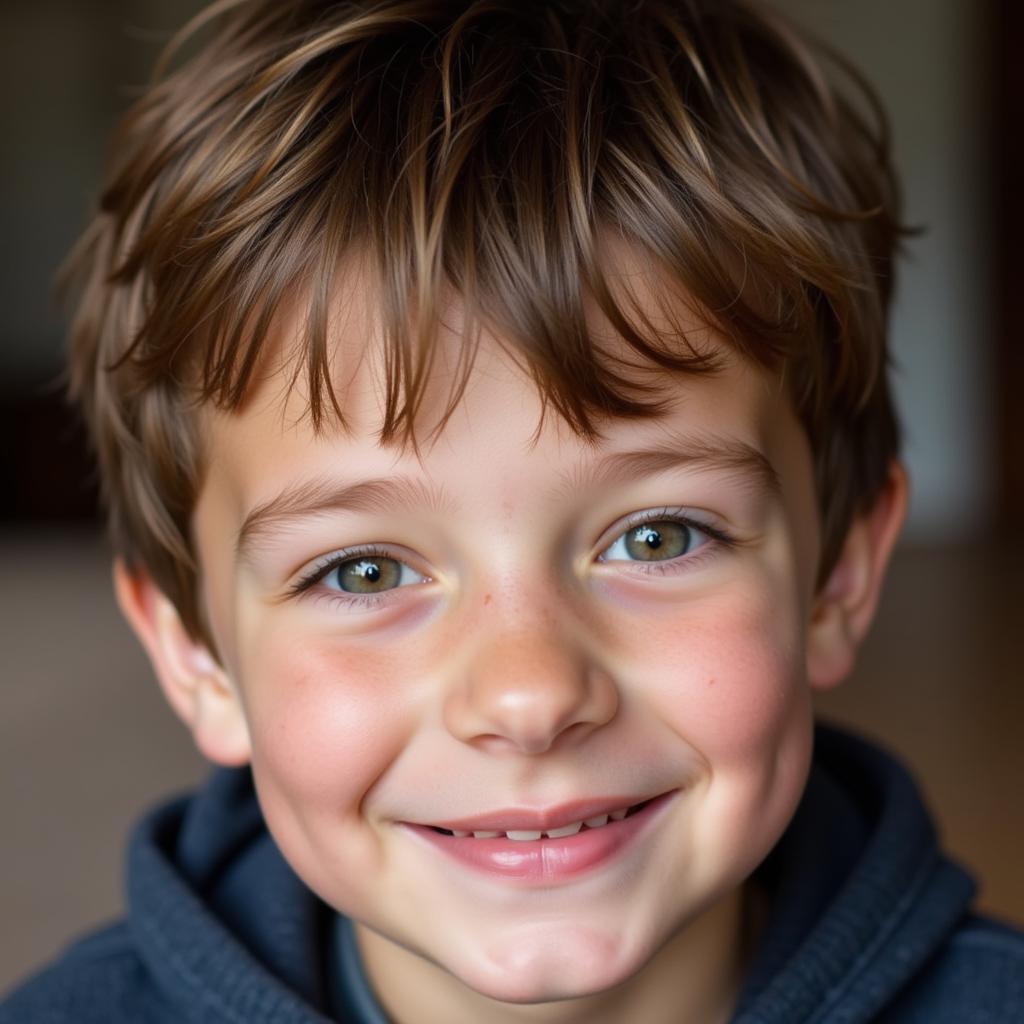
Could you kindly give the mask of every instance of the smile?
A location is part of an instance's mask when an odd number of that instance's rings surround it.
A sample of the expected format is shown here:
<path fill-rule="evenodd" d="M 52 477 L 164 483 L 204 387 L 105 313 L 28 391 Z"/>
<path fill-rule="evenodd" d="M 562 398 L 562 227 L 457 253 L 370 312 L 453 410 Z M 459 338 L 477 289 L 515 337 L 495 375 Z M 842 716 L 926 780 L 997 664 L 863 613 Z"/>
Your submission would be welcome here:
<path fill-rule="evenodd" d="M 603 867 L 610 867 L 624 858 L 651 831 L 679 790 L 674 790 L 652 798 L 579 802 L 548 812 L 499 812 L 489 816 L 435 825 L 404 823 L 404 829 L 452 862 L 499 881 L 546 886 L 564 883 Z"/>

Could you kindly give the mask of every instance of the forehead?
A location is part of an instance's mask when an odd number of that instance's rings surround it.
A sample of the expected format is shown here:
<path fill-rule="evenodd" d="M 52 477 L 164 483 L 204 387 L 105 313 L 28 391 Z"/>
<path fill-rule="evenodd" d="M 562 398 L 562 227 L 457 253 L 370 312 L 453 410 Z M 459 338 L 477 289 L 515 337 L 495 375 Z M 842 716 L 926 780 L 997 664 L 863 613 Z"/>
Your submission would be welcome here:
<path fill-rule="evenodd" d="M 646 419 L 606 419 L 597 423 L 602 437 L 586 441 L 543 401 L 538 386 L 502 336 L 483 330 L 464 392 L 443 428 L 431 436 L 448 404 L 464 348 L 463 310 L 458 296 L 451 295 L 438 325 L 437 358 L 424 393 L 416 447 L 382 446 L 378 440 L 384 415 L 386 380 L 381 322 L 375 308 L 375 289 L 362 261 L 351 259 L 338 274 L 328 332 L 332 384 L 346 420 L 345 428 L 329 418 L 318 433 L 310 421 L 307 377 L 295 371 L 302 357 L 300 339 L 309 307 L 297 300 L 283 310 L 263 354 L 259 379 L 239 412 L 202 411 L 207 473 L 199 504 L 215 502 L 230 520 L 236 540 L 242 539 L 255 510 L 271 502 L 285 504 L 305 491 L 308 500 L 322 483 L 330 490 L 350 483 L 398 477 L 438 484 L 418 492 L 423 501 L 443 502 L 462 491 L 480 491 L 490 482 L 489 499 L 510 508 L 522 503 L 524 489 L 543 486 L 556 498 L 584 479 L 596 480 L 616 456 L 644 452 L 650 457 L 618 464 L 652 472 L 675 452 L 689 453 L 691 465 L 702 464 L 747 477 L 753 486 L 805 491 L 812 486 L 807 444 L 781 384 L 761 368 L 745 360 L 683 300 L 672 309 L 673 326 L 683 326 L 690 344 L 719 358 L 721 369 L 710 375 L 678 374 L 641 364 L 593 303 L 586 310 L 588 326 L 618 369 L 645 386 L 657 389 L 665 404 L 662 414 Z M 664 283 L 629 250 L 618 248 L 619 282 L 654 321 L 665 306 L 652 293 Z"/>

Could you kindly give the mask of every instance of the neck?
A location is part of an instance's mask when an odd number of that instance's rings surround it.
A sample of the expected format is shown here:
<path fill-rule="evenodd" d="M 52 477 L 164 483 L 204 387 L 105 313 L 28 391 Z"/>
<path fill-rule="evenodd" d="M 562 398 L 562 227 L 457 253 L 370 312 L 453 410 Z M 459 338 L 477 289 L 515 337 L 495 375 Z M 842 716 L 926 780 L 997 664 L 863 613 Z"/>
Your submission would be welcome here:
<path fill-rule="evenodd" d="M 613 988 L 587 996 L 553 1002 L 522 1004 L 496 1001 L 469 988 L 442 967 L 356 923 L 355 930 L 360 953 L 368 978 L 389 1018 L 397 1024 L 475 1024 L 483 1019 L 493 1024 L 618 1024 L 623 1020 L 641 1020 L 648 1024 L 726 1024 L 735 1006 L 757 927 L 742 886 L 722 899 L 675 935 L 632 977 Z"/>

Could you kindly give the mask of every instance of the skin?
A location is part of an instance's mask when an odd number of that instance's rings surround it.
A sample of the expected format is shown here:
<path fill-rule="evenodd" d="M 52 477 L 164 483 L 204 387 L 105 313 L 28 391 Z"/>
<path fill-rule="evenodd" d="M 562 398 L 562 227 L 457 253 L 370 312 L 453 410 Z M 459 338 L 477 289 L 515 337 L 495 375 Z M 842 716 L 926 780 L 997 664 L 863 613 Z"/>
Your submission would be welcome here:
<path fill-rule="evenodd" d="M 882 496 L 852 527 L 842 557 L 825 586 L 814 592 L 820 541 L 809 444 L 783 390 L 764 371 L 743 363 L 700 323 L 706 342 L 727 355 L 717 376 L 675 378 L 672 404 L 656 420 L 607 422 L 601 443 L 588 446 L 550 413 L 537 433 L 541 407 L 535 387 L 486 334 L 467 393 L 437 441 L 414 453 L 377 445 L 381 400 L 370 310 L 354 300 L 334 329 L 340 364 L 359 368 L 339 384 L 352 429 L 314 437 L 299 387 L 286 394 L 289 323 L 258 388 L 240 414 L 204 413 L 209 467 L 193 518 L 205 608 L 221 661 L 185 633 L 172 606 L 147 578 L 114 565 L 119 604 L 146 647 L 165 692 L 205 755 L 221 764 L 251 763 L 263 815 L 283 855 L 313 891 L 353 919 L 370 980 L 394 1021 L 726 1021 L 741 986 L 750 921 L 747 879 L 787 826 L 805 785 L 811 752 L 812 692 L 842 680 L 869 625 L 906 503 L 906 475 L 895 463 Z M 536 888 L 474 875 L 411 835 L 402 822 L 429 824 L 513 806 L 543 808 L 583 797 L 674 792 L 655 827 L 622 856 L 572 881 Z M 235 556 L 236 535 L 249 513 L 291 484 L 320 474 L 344 482 L 405 476 L 412 482 L 408 504 L 320 513 L 261 538 L 245 560 Z M 611 481 L 581 483 L 601 456 L 693 440 L 743 442 L 769 460 L 779 489 L 757 488 L 755 473 L 693 464 L 630 472 Z M 402 583 L 371 603 L 342 593 L 336 572 L 298 595 L 288 589 L 329 556 L 369 543 L 407 565 Z M 664 523 L 667 508 L 728 537 L 728 542 L 692 526 L 684 553 L 656 563 L 633 561 L 620 541 L 634 512 Z M 446 327 L 442 344 L 453 355 L 459 336 Z"/>

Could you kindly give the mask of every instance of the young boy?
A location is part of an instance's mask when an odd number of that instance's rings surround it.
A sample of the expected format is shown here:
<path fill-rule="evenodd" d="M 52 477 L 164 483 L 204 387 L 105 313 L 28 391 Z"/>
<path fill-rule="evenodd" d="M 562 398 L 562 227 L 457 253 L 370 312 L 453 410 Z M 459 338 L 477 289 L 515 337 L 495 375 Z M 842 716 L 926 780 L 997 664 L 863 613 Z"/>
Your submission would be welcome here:
<path fill-rule="evenodd" d="M 973 881 L 941 855 L 921 800 L 900 765 L 862 741 L 812 722 L 811 694 L 846 677 L 873 615 L 908 497 L 886 377 L 886 316 L 898 223 L 889 159 L 870 93 L 847 68 L 841 77 L 775 16 L 738 0 L 459 0 L 219 0 L 180 40 L 213 29 L 195 57 L 159 78 L 126 119 L 99 212 L 70 263 L 79 294 L 72 341 L 72 386 L 96 442 L 109 507 L 117 598 L 173 707 L 217 770 L 204 790 L 150 813 L 129 843 L 127 921 L 82 941 L 3 1004 L 0 1021 L 437 1022 L 1004 1022 L 1024 1020 L 1024 942 L 1016 931 L 970 915 Z"/>

